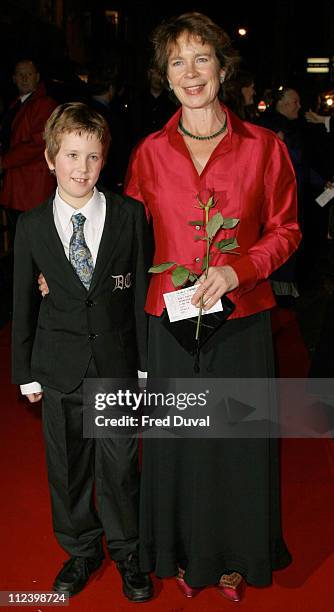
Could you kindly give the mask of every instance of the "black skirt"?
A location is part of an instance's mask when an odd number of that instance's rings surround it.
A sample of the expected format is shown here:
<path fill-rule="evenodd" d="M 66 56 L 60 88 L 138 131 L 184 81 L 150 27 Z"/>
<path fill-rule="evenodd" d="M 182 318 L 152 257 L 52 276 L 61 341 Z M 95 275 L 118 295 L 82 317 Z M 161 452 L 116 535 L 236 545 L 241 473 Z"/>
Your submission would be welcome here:
<path fill-rule="evenodd" d="M 236 571 L 243 575 L 248 583 L 257 586 L 271 584 L 272 570 L 287 566 L 291 559 L 282 536 L 280 516 L 279 467 L 278 439 L 173 439 L 143 439 L 143 452 L 140 524 L 140 558 L 143 571 L 154 571 L 158 577 L 176 576 L 178 565 L 186 570 L 185 581 L 193 587 L 216 584 L 224 572 Z M 217 333 L 214 348 L 201 355 L 199 377 L 247 378 L 275 377 L 269 312 L 265 312 L 248 317 L 226 322 Z M 194 360 L 162 326 L 158 317 L 151 317 L 149 331 L 149 375 L 153 377 L 194 377 Z"/>

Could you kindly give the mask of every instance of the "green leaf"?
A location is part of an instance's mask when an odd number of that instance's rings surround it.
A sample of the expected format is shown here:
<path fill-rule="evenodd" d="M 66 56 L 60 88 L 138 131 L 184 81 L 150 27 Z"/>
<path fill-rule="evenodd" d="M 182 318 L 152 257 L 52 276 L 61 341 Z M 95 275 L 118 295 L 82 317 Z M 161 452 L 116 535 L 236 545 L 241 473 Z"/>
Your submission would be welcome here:
<path fill-rule="evenodd" d="M 175 287 L 177 287 L 181 286 L 188 280 L 190 273 L 188 269 L 183 266 L 178 266 L 173 270 L 172 275 L 172 281 Z"/>
<path fill-rule="evenodd" d="M 237 218 L 224 218 L 224 222 L 222 227 L 225 229 L 230 229 L 234 228 L 238 224 L 240 220 Z"/>
<path fill-rule="evenodd" d="M 169 269 L 173 266 L 176 265 L 176 262 L 167 262 L 152 266 L 149 270 L 150 273 L 160 273 L 165 271 Z"/>
<path fill-rule="evenodd" d="M 194 238 L 195 241 L 200 241 L 200 240 L 204 241 L 208 241 L 210 239 L 206 236 L 202 236 L 196 235 Z"/>
<path fill-rule="evenodd" d="M 188 225 L 195 226 L 197 225 L 202 227 L 205 224 L 203 223 L 205 222 L 197 220 L 199 221 L 190 221 L 189 220 Z"/>
<path fill-rule="evenodd" d="M 196 274 L 192 272 L 193 273 L 190 273 L 189 277 L 189 281 L 192 282 L 196 281 L 198 279 L 198 275 L 196 275 Z"/>
<path fill-rule="evenodd" d="M 224 220 L 223 216 L 218 212 L 209 220 L 206 226 L 206 230 L 208 235 L 211 239 L 215 236 L 219 229 L 222 227 Z"/>
<path fill-rule="evenodd" d="M 238 247 L 240 247 L 239 246 L 235 237 L 231 238 L 224 239 L 214 245 L 222 252 L 224 252 L 232 250 Z"/>

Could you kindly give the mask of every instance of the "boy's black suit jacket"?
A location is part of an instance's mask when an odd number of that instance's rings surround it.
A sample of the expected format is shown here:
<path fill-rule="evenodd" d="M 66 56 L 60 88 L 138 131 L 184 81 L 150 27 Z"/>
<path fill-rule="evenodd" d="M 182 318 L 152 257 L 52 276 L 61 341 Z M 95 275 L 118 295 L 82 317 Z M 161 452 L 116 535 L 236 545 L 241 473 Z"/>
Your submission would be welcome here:
<path fill-rule="evenodd" d="M 68 260 L 55 226 L 53 212 L 53 197 L 37 208 L 22 215 L 18 220 L 15 243 L 13 341 L 13 382 L 19 384 L 35 381 L 66 393 L 75 389 L 84 378 L 90 358 L 94 357 L 99 377 L 121 377 L 136 376 L 137 369 L 146 370 L 147 320 L 144 310 L 150 255 L 150 244 L 143 205 L 129 197 L 106 193 L 106 218 L 90 289 L 86 290 Z M 44 274 L 51 293 L 42 300 L 39 294 L 37 280 L 40 271 Z"/>

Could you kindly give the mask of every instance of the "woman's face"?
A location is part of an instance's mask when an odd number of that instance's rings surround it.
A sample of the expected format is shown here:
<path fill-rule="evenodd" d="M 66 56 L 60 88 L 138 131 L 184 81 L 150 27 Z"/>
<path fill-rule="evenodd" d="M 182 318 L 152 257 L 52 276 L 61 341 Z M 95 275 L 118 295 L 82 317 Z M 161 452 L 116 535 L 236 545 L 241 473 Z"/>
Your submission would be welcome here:
<path fill-rule="evenodd" d="M 245 86 L 241 88 L 242 95 L 243 95 L 245 107 L 253 104 L 254 103 L 255 89 L 254 83 L 253 83 L 248 86 Z"/>
<path fill-rule="evenodd" d="M 203 108 L 213 103 L 217 96 L 220 86 L 220 78 L 224 76 L 225 72 L 220 66 L 214 50 L 211 45 L 202 43 L 200 38 L 190 36 L 186 32 L 181 34 L 176 43 L 170 50 L 167 69 L 167 76 L 171 87 L 182 105 L 192 109 L 199 108 Z"/>

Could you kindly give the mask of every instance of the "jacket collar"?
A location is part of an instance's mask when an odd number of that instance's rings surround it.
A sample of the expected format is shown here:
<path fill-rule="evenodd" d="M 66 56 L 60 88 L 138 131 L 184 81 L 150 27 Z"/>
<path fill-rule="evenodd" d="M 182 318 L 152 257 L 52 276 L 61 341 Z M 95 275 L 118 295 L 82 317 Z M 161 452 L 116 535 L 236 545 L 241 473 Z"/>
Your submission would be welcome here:
<path fill-rule="evenodd" d="M 242 121 L 222 103 L 220 104 L 226 114 L 228 131 L 226 135 L 218 144 L 210 156 L 210 160 L 212 161 L 232 150 L 233 142 L 236 138 L 255 138 L 247 123 Z M 182 110 L 181 107 L 171 118 L 162 130 L 156 134 L 156 137 L 167 135 L 168 140 L 170 145 L 182 155 L 189 160 L 191 159 L 188 149 L 181 134 L 178 131 L 178 125 Z M 208 168 L 208 163 L 202 172 L 201 177 L 205 176 L 205 172 Z M 195 168 L 194 171 L 197 175 Z"/>
<path fill-rule="evenodd" d="M 47 96 L 47 94 L 45 86 L 43 82 L 40 82 L 35 90 L 30 93 L 23 102 L 21 100 L 21 96 L 17 96 L 12 103 L 11 106 L 12 107 L 20 100 L 22 103 L 22 107 L 27 105 L 32 100 L 34 100 L 38 98 L 42 98 Z"/>
<path fill-rule="evenodd" d="M 92 292 L 102 276 L 108 273 L 108 271 L 113 262 L 114 254 L 122 232 L 126 225 L 128 218 L 128 214 L 121 201 L 117 201 L 119 196 L 112 194 L 106 194 L 106 217 L 98 253 L 89 293 Z"/>

